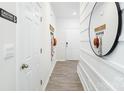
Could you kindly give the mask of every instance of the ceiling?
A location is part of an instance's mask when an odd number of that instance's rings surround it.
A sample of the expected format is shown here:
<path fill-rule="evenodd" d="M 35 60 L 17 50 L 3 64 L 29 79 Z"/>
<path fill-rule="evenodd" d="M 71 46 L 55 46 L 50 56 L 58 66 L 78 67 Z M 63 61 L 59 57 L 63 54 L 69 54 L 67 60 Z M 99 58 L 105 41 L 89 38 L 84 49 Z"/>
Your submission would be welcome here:
<path fill-rule="evenodd" d="M 80 4 L 79 2 L 51 2 L 51 5 L 53 9 L 53 11 L 55 14 L 56 18 L 79 18 L 79 14 L 80 8 L 79 10 Z M 76 16 L 75 14 L 76 11 Z"/>

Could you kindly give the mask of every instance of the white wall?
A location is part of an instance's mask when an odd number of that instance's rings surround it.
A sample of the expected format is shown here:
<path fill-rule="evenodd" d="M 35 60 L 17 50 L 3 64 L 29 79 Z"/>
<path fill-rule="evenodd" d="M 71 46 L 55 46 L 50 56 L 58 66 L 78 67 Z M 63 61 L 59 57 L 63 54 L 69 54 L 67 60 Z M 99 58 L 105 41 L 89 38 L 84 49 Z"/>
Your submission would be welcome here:
<path fill-rule="evenodd" d="M 44 76 L 44 84 L 42 90 L 45 90 L 46 87 L 49 79 L 51 75 L 52 71 L 53 70 L 56 63 L 56 46 L 54 49 L 54 53 L 55 51 L 53 59 L 51 62 L 51 40 L 50 35 L 49 24 L 51 24 L 55 29 L 55 33 L 54 33 L 56 37 L 56 18 L 54 14 L 53 10 L 50 4 L 51 3 L 45 3 L 45 6 L 48 6 L 46 7 L 44 7 L 44 11 L 48 13 L 47 14 L 46 16 L 49 20 L 45 22 L 47 23 L 46 27 L 47 28 L 43 31 L 46 32 L 46 35 L 43 36 L 47 38 L 48 39 L 44 41 L 43 46 L 45 42 L 46 44 L 46 46 L 44 46 L 44 50 L 46 51 L 45 57 L 43 58 L 45 58 L 44 63 L 46 64 L 50 64 L 45 66 L 47 67 L 43 67 L 46 69 L 42 70 L 45 75 Z M 48 62 L 50 63 L 47 63 Z"/>
<path fill-rule="evenodd" d="M 16 24 L 0 17 L 0 30 L 1 28 L 0 33 L 0 90 L 15 90 L 16 88 L 16 66 L 15 55 L 16 55 L 15 52 L 16 45 L 15 47 L 16 42 L 15 44 L 16 40 Z M 15 15 L 16 15 L 16 4 L 14 3 L 0 3 L 0 8 L 2 8 L 7 11 Z M 6 58 L 5 56 L 4 54 L 6 54 Z M 10 57 L 9 55 L 10 53 Z"/>
<path fill-rule="evenodd" d="M 49 24 L 51 24 L 55 25 L 55 18 L 50 5 L 49 3 L 19 3 L 17 4 L 18 14 L 19 20 L 17 28 L 17 90 L 44 90 L 47 84 L 51 73 L 56 61 L 54 59 L 54 62 L 51 62 L 51 46 Z M 20 71 L 20 68 L 23 63 L 28 64 L 30 70 Z M 26 21 L 25 16 L 29 21 L 30 19 L 30 23 L 24 25 L 23 23 Z M 28 50 L 28 48 L 30 53 L 26 53 L 27 49 Z M 28 55 L 28 61 L 30 62 L 25 62 L 27 61 L 26 58 Z M 42 21 L 40 21 L 41 19 L 38 17 L 41 16 L 42 18 Z M 30 41 L 27 42 L 28 44 L 25 43 L 27 39 L 28 40 Z M 42 53 L 41 55 L 40 50 L 42 47 Z M 41 79 L 42 81 L 42 86 L 41 83 Z M 30 30 L 31 31 L 28 31 L 26 30 Z M 26 31 L 28 32 L 26 34 Z M 23 85 L 24 83 L 25 85 L 25 86 Z M 36 12 L 35 10 L 36 8 Z M 28 39 L 32 39 L 30 40 Z M 24 19 L 24 22 L 23 21 Z M 26 35 L 26 38 L 25 36 Z"/>
<path fill-rule="evenodd" d="M 57 29 L 56 33 L 58 41 L 58 43 L 56 49 L 57 57 L 56 57 L 58 61 L 62 61 L 66 60 L 66 48 L 67 34 L 69 32 L 66 32 L 70 30 L 71 31 L 72 29 L 76 29 L 76 31 L 80 31 L 78 30 L 79 28 L 79 19 L 77 18 L 73 19 L 69 19 L 68 17 L 68 19 L 64 18 L 57 18 L 57 22 L 56 20 L 57 24 Z M 70 32 L 70 37 L 71 35 L 73 40 L 73 35 L 74 37 L 73 33 Z M 80 55 L 77 54 L 76 56 L 78 57 Z M 79 37 L 79 35 L 74 36 L 77 37 Z M 79 49 L 79 45 L 76 46 L 78 46 L 77 49 Z M 77 41 L 79 41 L 78 39 Z"/>
<path fill-rule="evenodd" d="M 54 13 L 53 7 L 52 6 L 50 2 L 50 8 L 51 6 L 50 13 L 51 11 L 50 18 L 50 23 L 54 28 L 55 29 L 54 34 L 55 39 L 56 38 L 56 34 L 57 30 L 56 25 L 56 17 Z M 53 63 L 56 61 L 56 46 L 54 46 L 54 51 L 53 58 L 52 62 L 53 60 L 52 64 Z"/>
<path fill-rule="evenodd" d="M 17 24 L 14 23 L 0 17 L 0 44 L 0 90 L 45 90 L 48 81 L 52 71 L 56 62 L 55 59 L 52 63 L 51 60 L 51 46 L 50 35 L 49 24 L 55 25 L 54 26 L 56 30 L 55 18 L 56 19 L 49 3 L 37 3 L 33 2 L 35 3 L 0 3 L 0 8 L 2 8 L 7 11 L 17 16 Z M 28 71 L 24 70 L 23 72 L 21 69 L 22 63 L 26 63 L 24 62 L 29 61 L 25 64 L 29 64 L 29 66 L 30 70 Z M 38 17 L 39 13 L 43 17 L 42 22 L 40 22 L 39 15 Z M 42 48 L 43 53 L 41 55 L 40 52 L 40 48 Z M 40 80 L 44 81 L 41 83 L 43 83 L 41 86 Z M 30 20 L 30 23 L 26 21 L 28 20 Z M 27 60 L 23 60 L 27 58 L 28 56 Z M 25 16 L 28 19 L 26 20 Z M 28 42 L 31 41 L 32 43 Z M 26 85 L 24 84 L 29 83 Z M 30 89 L 27 88 L 30 87 Z M 34 10 L 36 9 L 37 11 Z M 28 44 L 33 44 L 31 45 Z"/>
<path fill-rule="evenodd" d="M 83 85 L 86 91 L 87 90 L 124 90 L 124 64 L 123 60 L 124 42 L 124 31 L 123 33 L 124 25 L 123 26 L 124 19 L 124 13 L 123 11 L 124 7 L 124 3 L 120 3 L 122 11 L 122 33 L 119 39 L 119 42 L 117 46 L 113 52 L 109 55 L 105 57 L 101 58 L 96 56 L 92 51 L 89 43 L 88 32 L 89 20 L 91 11 L 94 5 L 94 3 L 81 3 L 80 6 L 80 25 L 81 45 L 80 52 L 81 50 L 80 57 L 80 64 L 79 62 L 77 71 L 79 75 Z"/>

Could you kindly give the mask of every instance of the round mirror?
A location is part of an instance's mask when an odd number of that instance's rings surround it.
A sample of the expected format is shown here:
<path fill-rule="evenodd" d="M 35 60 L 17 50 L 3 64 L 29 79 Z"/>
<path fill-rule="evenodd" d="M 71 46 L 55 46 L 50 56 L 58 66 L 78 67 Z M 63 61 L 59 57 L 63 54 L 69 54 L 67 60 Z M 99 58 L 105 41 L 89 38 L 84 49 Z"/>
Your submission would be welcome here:
<path fill-rule="evenodd" d="M 117 44 L 119 36 L 120 36 L 121 28 L 121 19 L 122 21 L 121 15 L 121 11 L 119 5 L 119 3 L 108 3 L 100 2 L 95 4 L 93 9 L 91 13 L 90 21 L 89 26 L 89 39 L 91 47 L 93 51 L 96 55 L 101 57 L 109 54 L 113 51 Z"/>

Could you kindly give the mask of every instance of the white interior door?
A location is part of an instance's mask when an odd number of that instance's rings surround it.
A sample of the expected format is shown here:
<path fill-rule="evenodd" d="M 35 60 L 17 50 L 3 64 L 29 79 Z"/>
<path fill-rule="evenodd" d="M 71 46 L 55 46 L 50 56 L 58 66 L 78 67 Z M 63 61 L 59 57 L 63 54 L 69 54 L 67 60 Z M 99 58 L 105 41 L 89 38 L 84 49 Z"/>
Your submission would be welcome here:
<path fill-rule="evenodd" d="M 44 35 L 43 32 L 42 24 L 43 26 L 42 22 L 41 18 L 42 20 L 42 12 L 41 14 L 42 9 L 35 3 L 34 2 L 33 12 L 34 16 L 33 25 L 34 23 L 33 27 L 32 42 L 33 52 L 32 56 L 33 54 L 33 60 L 32 65 L 33 63 L 32 70 L 33 68 L 32 75 L 33 73 L 32 78 L 32 82 L 33 90 L 41 90 L 42 84 L 40 83 L 44 82 L 41 80 L 43 79 L 42 76 L 43 64 L 42 66 L 43 58 L 43 53 L 42 55 L 43 49 L 43 41 L 44 43 L 42 35 Z"/>
<path fill-rule="evenodd" d="M 32 51 L 33 53 L 32 48 L 32 39 L 31 41 L 32 33 L 32 23 L 31 19 L 32 21 L 31 16 L 29 10 L 26 9 L 25 4 L 21 3 L 22 4 L 17 4 L 18 10 L 17 9 L 18 15 L 18 20 L 17 35 L 17 62 L 18 62 L 17 65 L 17 90 L 31 90 L 32 88 L 32 83 L 31 85 L 32 77 Z M 29 8 L 30 10 L 30 7 Z"/>
<path fill-rule="evenodd" d="M 79 53 L 80 43 L 79 45 L 80 41 L 80 37 L 79 30 L 78 28 L 73 28 L 75 29 L 67 29 L 66 32 L 66 46 L 65 44 L 66 48 L 66 60 L 79 60 Z"/>
<path fill-rule="evenodd" d="M 40 19 L 41 15 L 40 10 L 37 5 L 36 3 L 19 3 L 18 5 L 17 3 L 18 9 L 18 14 L 19 20 L 18 18 L 17 37 L 17 71 L 17 90 L 40 90 L 41 88 L 41 81 L 42 79 L 40 71 L 41 66 L 42 56 L 40 51 L 41 51 L 42 42 L 41 41 L 41 32 L 40 27 L 41 29 L 42 24 L 40 24 Z"/>

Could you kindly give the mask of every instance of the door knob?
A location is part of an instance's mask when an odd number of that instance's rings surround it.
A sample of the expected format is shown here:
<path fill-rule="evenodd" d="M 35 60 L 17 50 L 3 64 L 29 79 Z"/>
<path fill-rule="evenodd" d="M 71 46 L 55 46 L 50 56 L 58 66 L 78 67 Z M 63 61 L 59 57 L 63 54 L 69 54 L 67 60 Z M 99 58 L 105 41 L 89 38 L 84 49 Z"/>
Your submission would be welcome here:
<path fill-rule="evenodd" d="M 68 42 L 66 42 L 66 47 L 68 47 Z"/>
<path fill-rule="evenodd" d="M 24 69 L 30 67 L 26 64 L 22 64 L 21 69 Z"/>

